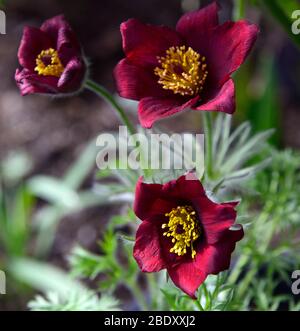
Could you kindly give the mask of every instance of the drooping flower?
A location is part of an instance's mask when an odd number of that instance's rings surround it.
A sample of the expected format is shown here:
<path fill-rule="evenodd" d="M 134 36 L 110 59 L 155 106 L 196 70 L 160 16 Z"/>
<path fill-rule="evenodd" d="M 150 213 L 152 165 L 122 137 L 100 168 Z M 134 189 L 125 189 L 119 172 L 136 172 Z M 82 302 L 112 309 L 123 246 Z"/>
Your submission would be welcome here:
<path fill-rule="evenodd" d="M 139 101 L 138 112 L 141 125 L 147 128 L 151 127 L 155 121 L 169 116 L 188 108 L 203 111 L 219 111 L 231 114 L 235 111 L 235 100 L 234 83 L 230 76 L 244 62 L 256 39 L 258 32 L 257 26 L 244 20 L 233 22 L 229 21 L 220 25 L 218 19 L 218 5 L 214 3 L 202 9 L 185 14 L 179 20 L 175 30 L 166 27 L 146 25 L 135 19 L 129 20 L 121 24 L 121 31 L 123 42 L 123 47 L 126 57 L 117 64 L 114 73 L 118 91 L 122 97 Z"/>
<path fill-rule="evenodd" d="M 59 94 L 72 93 L 77 91 L 82 87 L 87 69 L 80 45 L 75 34 L 62 14 L 45 21 L 40 28 L 25 26 L 18 53 L 18 60 L 23 69 L 17 69 L 15 75 L 15 79 L 22 95 L 37 93 L 46 94 Z"/>
<path fill-rule="evenodd" d="M 235 208 L 238 202 L 216 203 L 208 198 L 201 183 L 193 173 L 188 174 L 163 185 L 159 184 L 146 184 L 141 177 L 137 184 L 135 196 L 134 209 L 135 213 L 142 221 L 137 231 L 133 254 L 142 272 L 157 272 L 165 268 L 176 286 L 193 298 L 195 298 L 195 292 L 209 274 L 216 274 L 229 268 L 232 253 L 237 241 L 241 240 L 244 234 L 242 226 L 237 224 L 233 227 L 236 217 Z"/>

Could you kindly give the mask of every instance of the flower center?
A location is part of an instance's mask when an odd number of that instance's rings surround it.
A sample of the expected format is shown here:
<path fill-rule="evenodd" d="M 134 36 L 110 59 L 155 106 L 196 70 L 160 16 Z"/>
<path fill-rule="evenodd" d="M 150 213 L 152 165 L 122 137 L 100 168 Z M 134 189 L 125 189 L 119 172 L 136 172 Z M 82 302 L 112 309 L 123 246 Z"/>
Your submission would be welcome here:
<path fill-rule="evenodd" d="M 58 55 L 58 52 L 52 48 L 48 48 L 50 49 L 44 50 L 37 56 L 36 61 L 36 66 L 34 70 L 38 72 L 39 75 L 60 77 L 64 69 L 64 67 L 61 62 Z"/>
<path fill-rule="evenodd" d="M 208 74 L 206 68 L 207 66 L 205 62 L 206 60 L 204 56 L 202 56 L 196 52 L 190 47 L 186 50 L 185 46 L 169 48 L 166 52 L 166 57 L 157 57 L 161 67 L 155 67 L 154 72 L 159 78 L 158 83 L 162 85 L 164 89 L 172 90 L 176 94 L 192 96 L 199 94 L 202 89 Z"/>
<path fill-rule="evenodd" d="M 171 253 L 176 253 L 179 257 L 187 253 L 187 248 L 191 247 L 191 254 L 194 259 L 196 252 L 193 247 L 193 243 L 199 238 L 200 234 L 200 229 L 198 221 L 196 217 L 196 213 L 191 206 L 178 206 L 177 208 L 173 208 L 170 212 L 165 214 L 165 216 L 169 217 L 169 222 L 162 225 L 162 229 L 168 228 L 166 232 L 163 233 L 163 235 L 168 237 L 172 237 L 172 242 L 174 245 L 170 250 Z"/>

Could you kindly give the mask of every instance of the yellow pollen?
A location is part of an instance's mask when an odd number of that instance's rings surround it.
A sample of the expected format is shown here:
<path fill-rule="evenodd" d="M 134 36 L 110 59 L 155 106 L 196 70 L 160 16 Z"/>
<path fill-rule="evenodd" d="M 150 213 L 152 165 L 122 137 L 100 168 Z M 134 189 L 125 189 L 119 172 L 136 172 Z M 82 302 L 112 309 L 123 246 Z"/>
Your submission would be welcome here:
<path fill-rule="evenodd" d="M 196 255 L 196 251 L 194 250 L 193 243 L 199 238 L 200 234 L 200 229 L 195 210 L 190 206 L 178 206 L 177 208 L 173 208 L 170 212 L 164 215 L 169 218 L 169 222 L 162 225 L 162 229 L 168 228 L 166 232 L 162 234 L 167 237 L 172 237 L 172 242 L 174 245 L 170 250 L 170 252 L 181 256 L 187 253 L 187 249 L 190 248 L 191 250 L 191 255 L 193 259 Z"/>
<path fill-rule="evenodd" d="M 50 49 L 44 50 L 37 56 L 36 61 L 36 66 L 34 70 L 38 72 L 39 75 L 60 77 L 64 69 L 64 67 L 61 62 L 58 55 L 57 51 L 52 48 L 48 48 Z"/>
<path fill-rule="evenodd" d="M 176 47 L 172 47 L 167 50 L 165 57 L 158 57 L 158 61 L 161 67 L 156 67 L 154 70 L 155 75 L 159 76 L 158 83 L 162 85 L 163 89 L 172 90 L 175 94 L 179 94 L 183 96 L 194 96 L 199 94 L 202 90 L 208 74 L 206 61 L 205 57 L 196 52 L 190 47 L 187 50 L 185 46 Z"/>

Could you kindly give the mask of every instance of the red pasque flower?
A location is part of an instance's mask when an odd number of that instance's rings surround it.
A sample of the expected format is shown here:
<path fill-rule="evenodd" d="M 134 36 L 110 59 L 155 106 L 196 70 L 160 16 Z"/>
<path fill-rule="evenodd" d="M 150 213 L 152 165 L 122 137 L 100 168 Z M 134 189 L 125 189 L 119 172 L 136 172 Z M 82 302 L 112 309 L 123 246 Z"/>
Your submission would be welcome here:
<path fill-rule="evenodd" d="M 72 93 L 79 90 L 83 84 L 86 71 L 86 65 L 82 53 L 80 45 L 75 34 L 63 16 L 60 15 L 45 21 L 40 28 L 25 26 L 18 53 L 19 64 L 24 68 L 16 70 L 15 79 L 22 95 L 33 94 L 31 93 L 54 94 Z"/>
<path fill-rule="evenodd" d="M 141 177 L 137 183 L 134 206 L 135 213 L 142 221 L 137 231 L 133 254 L 142 272 L 157 272 L 165 268 L 174 284 L 191 297 L 196 299 L 195 292 L 209 274 L 216 274 L 229 268 L 231 256 L 236 244 L 244 235 L 242 225 L 237 225 L 234 230 L 229 228 L 235 223 L 236 215 L 235 207 L 238 202 L 216 203 L 208 198 L 200 182 L 192 173 L 164 184 L 144 184 Z"/>
<path fill-rule="evenodd" d="M 221 25 L 218 21 L 218 5 L 214 3 L 202 9 L 185 14 L 179 20 L 175 30 L 161 26 L 146 25 L 135 19 L 131 19 L 121 24 L 121 31 L 126 58 L 120 61 L 115 69 L 114 74 L 119 94 L 125 98 L 139 100 L 138 112 L 140 122 L 143 127 L 150 128 L 155 121 L 169 116 L 188 108 L 203 111 L 219 111 L 231 114 L 235 111 L 235 100 L 234 83 L 230 76 L 244 62 L 256 39 L 258 32 L 257 26 L 244 20 L 233 22 L 229 21 Z"/>

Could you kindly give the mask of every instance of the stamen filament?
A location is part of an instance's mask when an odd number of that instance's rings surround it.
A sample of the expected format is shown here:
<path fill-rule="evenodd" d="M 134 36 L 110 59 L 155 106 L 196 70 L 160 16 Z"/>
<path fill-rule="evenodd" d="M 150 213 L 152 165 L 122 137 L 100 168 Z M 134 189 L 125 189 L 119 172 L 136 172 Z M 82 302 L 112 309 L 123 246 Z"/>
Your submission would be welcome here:
<path fill-rule="evenodd" d="M 34 70 L 38 72 L 39 75 L 60 77 L 63 71 L 64 71 L 64 67 L 61 62 L 58 55 L 58 52 L 52 48 L 48 48 L 50 49 L 44 50 L 37 56 L 36 61 L 36 66 Z"/>
<path fill-rule="evenodd" d="M 187 248 L 190 248 L 192 258 L 196 257 L 196 252 L 192 244 L 199 238 L 200 234 L 200 229 L 198 221 L 196 217 L 196 213 L 191 206 L 178 206 L 177 208 L 173 208 L 170 212 L 164 215 L 169 218 L 168 223 L 162 224 L 162 229 L 168 228 L 168 231 L 163 232 L 163 236 L 172 237 L 173 246 L 170 250 L 170 252 L 181 256 L 187 253 Z"/>
<path fill-rule="evenodd" d="M 203 90 L 203 86 L 208 75 L 207 66 L 205 62 L 207 58 L 194 51 L 190 46 L 187 50 L 185 46 L 170 47 L 166 52 L 166 57 L 158 57 L 158 61 L 161 66 L 155 68 L 154 72 L 159 78 L 158 83 L 161 84 L 163 89 L 171 90 L 176 94 L 193 96 L 198 94 Z"/>

